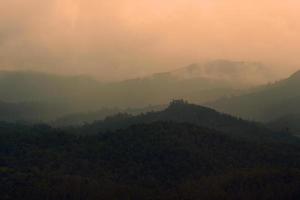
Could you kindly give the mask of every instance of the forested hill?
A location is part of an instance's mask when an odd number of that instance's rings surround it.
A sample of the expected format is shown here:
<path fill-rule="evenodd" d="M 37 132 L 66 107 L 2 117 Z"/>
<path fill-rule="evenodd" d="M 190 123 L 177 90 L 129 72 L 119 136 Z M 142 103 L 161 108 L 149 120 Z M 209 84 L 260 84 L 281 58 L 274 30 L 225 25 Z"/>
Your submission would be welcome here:
<path fill-rule="evenodd" d="M 37 125 L 33 126 L 16 124 L 0 123 L 0 196 L 7 200 L 35 200 L 46 199 L 50 200 L 63 199 L 75 200 L 80 199 L 92 200 L 105 199 L 158 200 L 187 199 L 191 200 L 206 199 L 221 199 L 228 200 L 234 199 L 257 200 L 278 199 L 299 199 L 300 175 L 299 148 L 286 145 L 276 148 L 277 146 L 256 144 L 251 142 L 236 140 L 221 132 L 186 123 L 164 122 L 154 122 L 154 123 L 134 125 L 124 129 L 111 132 L 102 132 L 98 134 L 75 135 L 44 125 Z"/>
<path fill-rule="evenodd" d="M 135 124 L 148 123 L 159 121 L 167 121 L 188 123 L 221 131 L 230 136 L 236 138 L 254 141 L 262 143 L 263 142 L 292 142 L 290 143 L 299 142 L 294 137 L 284 132 L 276 132 L 272 131 L 261 124 L 247 121 L 233 117 L 229 115 L 220 113 L 212 109 L 197 105 L 191 104 L 181 100 L 174 100 L 164 111 L 152 112 L 134 116 L 125 113 L 109 117 L 104 120 L 95 122 L 81 127 L 70 128 L 70 130 L 80 133 L 96 133 L 100 131 L 110 131 L 125 128 Z"/>

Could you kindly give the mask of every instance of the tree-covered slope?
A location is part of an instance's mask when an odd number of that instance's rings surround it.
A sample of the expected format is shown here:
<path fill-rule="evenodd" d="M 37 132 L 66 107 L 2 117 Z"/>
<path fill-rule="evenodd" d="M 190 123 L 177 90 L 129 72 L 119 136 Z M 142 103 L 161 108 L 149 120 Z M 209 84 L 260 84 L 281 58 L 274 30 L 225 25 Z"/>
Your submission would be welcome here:
<path fill-rule="evenodd" d="M 104 120 L 95 122 L 81 127 L 70 128 L 70 130 L 80 133 L 96 133 L 100 131 L 115 130 L 128 127 L 135 124 L 146 123 L 150 123 L 158 121 L 162 121 L 183 122 L 197 125 L 221 131 L 232 137 L 246 140 L 250 140 L 262 143 L 265 142 L 296 142 L 297 140 L 283 131 L 276 132 L 272 131 L 261 124 L 247 121 L 233 117 L 229 115 L 220 113 L 212 109 L 197 105 L 187 103 L 181 100 L 177 100 L 170 103 L 170 104 L 164 111 L 151 112 L 135 116 L 124 113 L 109 117 Z"/>
<path fill-rule="evenodd" d="M 71 134 L 43 125 L 28 126 L 15 124 L 0 123 L 0 196 L 7 200 L 30 199 L 88 199 L 146 199 L 246 199 L 252 197 L 256 199 L 268 199 L 275 193 L 282 199 L 291 197 L 299 197 L 298 187 L 300 178 L 298 170 L 300 166 L 299 149 L 283 146 L 279 149 L 271 146 L 236 140 L 220 132 L 186 123 L 158 122 L 148 124 L 139 124 L 120 130 L 112 132 L 104 132 L 93 135 L 81 135 Z M 263 190 L 273 193 L 267 195 Z M 282 184 L 281 190 L 275 189 Z"/>

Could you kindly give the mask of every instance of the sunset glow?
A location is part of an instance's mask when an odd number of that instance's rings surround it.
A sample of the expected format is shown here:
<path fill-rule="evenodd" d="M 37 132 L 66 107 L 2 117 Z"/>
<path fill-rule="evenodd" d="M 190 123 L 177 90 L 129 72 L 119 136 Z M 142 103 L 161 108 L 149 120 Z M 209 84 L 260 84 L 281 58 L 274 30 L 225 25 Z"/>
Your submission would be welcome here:
<path fill-rule="evenodd" d="M 276 0 L 247 0 L 243 1 L 235 0 L 168 0 L 163 1 L 153 0 L 112 0 L 108 1 L 88 0 L 53 0 L 49 1 L 31 0 L 5 0 L 0 3 L 1 16 L 0 21 L 0 69 L 29 69 L 46 71 L 58 73 L 91 74 L 99 78 L 111 80 L 124 79 L 177 68 L 196 62 L 221 58 L 226 59 L 263 62 L 285 72 L 291 72 L 299 67 L 300 63 L 298 54 L 300 49 L 300 31 L 299 12 L 300 2 L 295 0 L 280 1 Z"/>

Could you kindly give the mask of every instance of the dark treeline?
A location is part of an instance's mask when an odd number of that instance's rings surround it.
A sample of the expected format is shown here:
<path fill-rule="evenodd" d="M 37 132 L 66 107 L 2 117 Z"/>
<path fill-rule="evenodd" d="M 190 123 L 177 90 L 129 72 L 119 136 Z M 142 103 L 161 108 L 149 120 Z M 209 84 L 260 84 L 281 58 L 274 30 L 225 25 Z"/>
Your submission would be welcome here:
<path fill-rule="evenodd" d="M 133 117 L 129 116 L 116 116 L 117 120 L 107 119 L 103 121 L 81 127 L 65 129 L 53 128 L 47 125 L 25 125 L 14 123 L 0 123 L 0 197 L 7 200 L 30 199 L 61 199 L 65 200 L 86 199 L 128 199 L 132 200 L 179 199 L 193 200 L 204 199 L 263 199 L 300 199 L 300 141 L 287 133 L 277 133 L 271 131 L 259 124 L 245 121 L 228 116 L 200 106 L 191 105 L 181 101 L 174 101 L 165 111 L 154 112 Z M 220 126 L 213 128 L 213 122 Z M 152 120 L 145 121 L 145 117 Z M 135 121 L 128 122 L 128 118 Z"/>

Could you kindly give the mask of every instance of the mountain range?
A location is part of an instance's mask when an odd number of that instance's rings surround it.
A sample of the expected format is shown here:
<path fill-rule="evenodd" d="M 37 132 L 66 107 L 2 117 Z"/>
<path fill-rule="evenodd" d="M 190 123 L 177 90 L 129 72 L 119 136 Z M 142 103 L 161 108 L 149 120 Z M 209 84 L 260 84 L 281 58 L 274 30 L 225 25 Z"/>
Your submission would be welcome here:
<path fill-rule="evenodd" d="M 258 143 L 262 143 L 266 141 L 270 142 L 274 140 L 278 142 L 292 142 L 296 139 L 286 132 L 281 130 L 279 131 L 272 131 L 263 125 L 259 123 L 246 121 L 229 115 L 220 113 L 212 109 L 205 107 L 188 103 L 182 100 L 173 100 L 167 108 L 161 111 L 156 111 L 145 113 L 138 115 L 131 115 L 127 113 L 122 113 L 108 117 L 103 120 L 96 121 L 90 124 L 79 127 L 70 127 L 71 132 L 93 133 L 95 134 L 102 131 L 113 131 L 126 128 L 138 124 L 145 124 L 162 121 L 166 122 L 187 123 L 194 124 L 198 126 L 205 127 L 219 131 L 233 138 L 250 141 L 254 141 Z"/>
<path fill-rule="evenodd" d="M 62 117 L 65 115 L 76 115 L 76 113 L 85 113 L 117 108 L 121 111 L 128 108 L 143 107 L 147 107 L 153 105 L 164 105 L 173 99 L 185 99 L 193 103 L 202 104 L 206 102 L 211 102 L 223 97 L 242 94 L 246 88 L 271 81 L 274 77 L 268 69 L 261 64 L 257 63 L 238 62 L 223 60 L 217 60 L 201 64 L 195 64 L 173 71 L 151 75 L 146 77 L 116 82 L 104 82 L 83 76 L 66 76 L 24 71 L 4 71 L 0 72 L 0 97 L 1 103 L 5 109 L 0 111 L 0 118 L 3 120 L 14 121 L 18 120 L 25 121 L 47 121 Z M 1 117 L 1 113 L 16 113 L 5 119 L 6 114 Z M 33 113 L 28 113 L 31 109 Z M 30 110 L 27 105 L 30 105 Z"/>
<path fill-rule="evenodd" d="M 229 200 L 234 199 L 253 200 L 281 199 L 299 199 L 300 175 L 300 139 L 284 131 L 274 131 L 259 123 L 247 121 L 230 116 L 205 107 L 187 103 L 181 100 L 174 100 L 166 109 L 134 116 L 126 114 L 119 114 L 91 124 L 75 127 L 54 128 L 48 125 L 42 124 L 29 125 L 27 124 L 0 122 L 0 196 L 8 200 L 46 199 L 50 200 L 61 199 L 86 199 L 90 200 L 103 199 L 161 200 L 184 199 L 194 200 L 201 199 L 215 200 L 220 199 Z"/>

